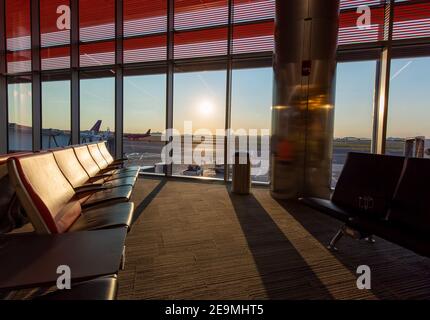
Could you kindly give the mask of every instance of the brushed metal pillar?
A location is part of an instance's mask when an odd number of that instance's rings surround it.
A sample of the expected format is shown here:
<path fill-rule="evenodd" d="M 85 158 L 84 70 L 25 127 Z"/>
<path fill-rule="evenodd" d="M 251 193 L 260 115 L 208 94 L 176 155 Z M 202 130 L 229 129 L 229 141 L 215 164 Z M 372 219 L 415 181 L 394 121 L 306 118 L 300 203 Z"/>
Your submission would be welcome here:
<path fill-rule="evenodd" d="M 328 197 L 330 192 L 333 133 L 337 39 L 339 18 L 339 0 L 276 0 L 276 11 L 274 77 L 274 93 L 272 117 L 272 195 L 279 199 L 295 199 L 302 196 Z"/>

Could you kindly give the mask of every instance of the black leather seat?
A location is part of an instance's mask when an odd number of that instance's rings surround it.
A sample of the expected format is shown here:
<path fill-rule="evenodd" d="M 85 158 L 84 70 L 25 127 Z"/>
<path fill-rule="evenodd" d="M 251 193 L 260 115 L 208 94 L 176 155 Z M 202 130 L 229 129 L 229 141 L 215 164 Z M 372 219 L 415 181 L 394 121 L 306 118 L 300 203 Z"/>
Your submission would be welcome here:
<path fill-rule="evenodd" d="M 430 257 L 430 233 L 417 232 L 417 230 L 389 220 L 377 220 L 365 217 L 354 217 L 348 222 L 348 226 L 354 229 L 367 234 L 372 234 L 391 242 L 415 252 L 418 254 L 425 256 Z"/>
<path fill-rule="evenodd" d="M 385 218 L 404 166 L 404 158 L 400 157 L 384 155 L 357 153 L 349 153 L 346 162 L 331 199 L 334 204 L 348 210 L 351 215 L 364 214 L 373 216 L 376 218 Z"/>
<path fill-rule="evenodd" d="M 430 159 L 425 159 L 409 158 L 406 162 L 406 166 L 403 174 L 395 194 L 388 218 L 391 221 L 413 229 L 417 232 L 430 234 L 430 208 L 429 204 L 430 196 Z"/>
<path fill-rule="evenodd" d="M 118 281 L 116 276 L 111 276 L 97 279 L 73 285 L 71 290 L 60 290 L 52 292 L 42 296 L 37 297 L 33 300 L 115 300 L 117 296 L 118 286 Z"/>
<path fill-rule="evenodd" d="M 331 201 L 311 198 L 301 200 L 306 204 L 345 222 L 347 228 L 354 230 L 363 235 L 375 235 L 424 256 L 430 257 L 430 211 L 428 201 L 430 197 L 430 160 L 426 159 L 380 156 L 363 156 L 352 154 L 348 159 L 346 170 L 342 173 L 341 178 Z M 343 234 L 340 230 L 330 244 L 330 248 L 334 248 L 335 244 Z M 335 206 L 339 203 L 349 206 L 348 208 Z M 351 171 L 351 163 L 355 168 L 355 172 Z"/>
<path fill-rule="evenodd" d="M 331 216 L 344 222 L 348 221 L 349 218 L 360 215 L 369 215 L 379 219 L 385 218 L 396 188 L 404 166 L 404 157 L 358 153 L 349 153 L 345 165 L 332 196 L 331 200 L 317 199 L 313 198 L 307 199 L 299 199 L 304 203 Z"/>
<path fill-rule="evenodd" d="M 351 213 L 338 206 L 330 200 L 323 199 L 319 198 L 302 198 L 301 202 L 312 208 L 322 212 L 334 218 L 343 222 L 347 222 L 351 217 Z"/>

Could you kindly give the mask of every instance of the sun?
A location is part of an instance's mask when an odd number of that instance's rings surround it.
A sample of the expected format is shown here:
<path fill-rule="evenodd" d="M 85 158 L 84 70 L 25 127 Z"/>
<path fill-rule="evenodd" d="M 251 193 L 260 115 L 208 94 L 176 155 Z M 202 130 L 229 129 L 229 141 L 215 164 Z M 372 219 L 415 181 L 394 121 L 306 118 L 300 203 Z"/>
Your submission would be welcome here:
<path fill-rule="evenodd" d="M 200 114 L 205 116 L 209 116 L 213 114 L 215 109 L 214 104 L 210 99 L 202 99 L 198 104 L 197 106 Z"/>

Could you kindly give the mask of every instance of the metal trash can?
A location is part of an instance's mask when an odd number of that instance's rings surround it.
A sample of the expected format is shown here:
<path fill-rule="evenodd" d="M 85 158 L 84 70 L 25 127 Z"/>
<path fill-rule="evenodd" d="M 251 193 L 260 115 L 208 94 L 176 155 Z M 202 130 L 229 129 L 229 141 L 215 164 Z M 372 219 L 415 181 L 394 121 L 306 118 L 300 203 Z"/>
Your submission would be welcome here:
<path fill-rule="evenodd" d="M 235 159 L 232 172 L 232 192 L 236 194 L 247 195 L 250 193 L 251 185 L 251 166 L 249 153 L 245 153 L 235 152 Z"/>

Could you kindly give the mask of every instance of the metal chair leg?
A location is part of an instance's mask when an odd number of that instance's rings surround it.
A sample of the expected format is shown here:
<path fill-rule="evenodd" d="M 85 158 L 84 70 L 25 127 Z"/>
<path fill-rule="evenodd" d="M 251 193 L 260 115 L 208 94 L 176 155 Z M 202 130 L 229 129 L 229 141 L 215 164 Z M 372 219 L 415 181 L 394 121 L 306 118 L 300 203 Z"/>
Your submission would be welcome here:
<path fill-rule="evenodd" d="M 344 229 L 343 227 L 339 229 L 339 230 L 332 239 L 327 247 L 330 251 L 338 251 L 337 247 L 336 246 L 337 242 L 343 237 L 344 233 Z"/>

